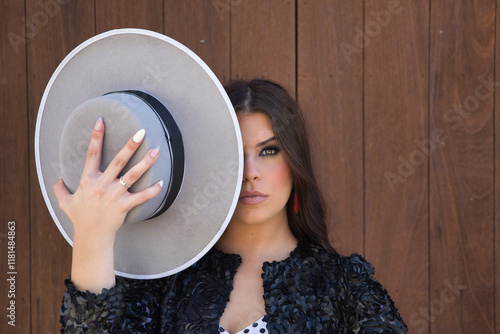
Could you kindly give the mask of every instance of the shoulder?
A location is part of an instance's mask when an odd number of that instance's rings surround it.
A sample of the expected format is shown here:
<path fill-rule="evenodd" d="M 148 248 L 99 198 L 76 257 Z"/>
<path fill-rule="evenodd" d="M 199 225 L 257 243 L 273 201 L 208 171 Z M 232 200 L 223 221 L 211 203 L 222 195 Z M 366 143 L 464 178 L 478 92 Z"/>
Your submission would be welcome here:
<path fill-rule="evenodd" d="M 366 282 L 373 278 L 373 276 L 375 273 L 375 269 L 373 265 L 364 259 L 361 255 L 355 253 L 349 256 L 339 256 L 337 259 L 337 264 L 339 269 L 343 274 L 348 282 L 355 285 L 361 283 Z"/>
<path fill-rule="evenodd" d="M 375 271 L 373 265 L 367 261 L 360 255 L 355 253 L 349 256 L 341 255 L 332 250 L 328 250 L 318 245 L 306 244 L 301 244 L 291 255 L 291 259 L 289 264 L 290 270 L 297 276 L 307 280 L 312 279 L 316 282 L 322 282 L 321 286 L 328 286 L 331 297 L 338 299 L 344 298 L 355 306 L 360 301 L 367 296 L 384 299 L 388 292 L 373 278 Z"/>
<path fill-rule="evenodd" d="M 375 272 L 373 265 L 368 262 L 359 254 L 354 254 L 347 257 L 339 257 L 339 268 L 342 272 L 340 280 L 344 281 L 346 300 L 345 298 L 347 317 L 350 321 L 349 327 L 354 331 L 358 331 L 362 329 L 368 332 L 407 333 L 407 328 L 387 290 L 373 277 Z"/>
<path fill-rule="evenodd" d="M 296 250 L 292 251 L 291 258 L 299 265 L 312 265 L 322 270 L 344 276 L 349 280 L 357 281 L 361 279 L 370 279 L 374 274 L 374 267 L 360 255 L 356 253 L 349 256 L 340 255 L 333 250 L 328 250 L 321 246 L 314 244 L 299 244 Z"/>
<path fill-rule="evenodd" d="M 270 281 L 264 280 L 264 288 L 270 289 L 269 296 L 289 294 L 294 303 L 309 305 L 309 296 L 315 296 L 315 305 L 321 310 L 331 310 L 336 316 L 338 323 L 334 327 L 343 326 L 354 332 L 359 332 L 362 328 L 365 332 L 406 333 L 406 327 L 387 292 L 374 277 L 374 267 L 359 254 L 344 256 L 315 244 L 299 244 L 296 250 L 292 251 L 290 258 L 284 261 L 269 263 L 265 268 L 265 276 Z M 272 288 L 281 290 L 276 293 Z"/>

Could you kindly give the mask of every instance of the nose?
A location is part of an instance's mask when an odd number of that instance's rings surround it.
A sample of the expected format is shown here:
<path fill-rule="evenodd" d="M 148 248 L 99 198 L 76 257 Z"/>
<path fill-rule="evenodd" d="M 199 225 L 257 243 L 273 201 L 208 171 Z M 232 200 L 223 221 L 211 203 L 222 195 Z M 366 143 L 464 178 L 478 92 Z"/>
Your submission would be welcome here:
<path fill-rule="evenodd" d="M 243 180 L 244 182 L 260 180 L 261 176 L 260 171 L 254 157 L 248 156 L 250 155 L 245 155 L 244 161 L 243 176 Z"/>

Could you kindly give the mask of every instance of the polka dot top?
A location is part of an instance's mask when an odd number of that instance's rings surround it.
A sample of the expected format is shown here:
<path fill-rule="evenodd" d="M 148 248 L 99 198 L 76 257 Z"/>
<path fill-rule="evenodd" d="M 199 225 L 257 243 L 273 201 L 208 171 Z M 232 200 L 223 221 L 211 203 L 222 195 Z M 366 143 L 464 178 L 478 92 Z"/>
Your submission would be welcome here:
<path fill-rule="evenodd" d="M 262 320 L 264 319 L 262 318 L 260 319 L 241 331 L 240 331 L 234 334 L 268 334 L 266 323 Z M 223 334 L 230 334 L 225 330 L 221 327 L 219 325 L 219 332 Z"/>

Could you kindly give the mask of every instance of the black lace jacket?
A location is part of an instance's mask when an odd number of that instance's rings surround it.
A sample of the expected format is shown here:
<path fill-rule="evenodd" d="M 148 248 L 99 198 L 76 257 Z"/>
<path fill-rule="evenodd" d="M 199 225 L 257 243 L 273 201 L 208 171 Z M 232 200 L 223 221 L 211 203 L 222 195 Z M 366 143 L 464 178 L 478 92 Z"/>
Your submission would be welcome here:
<path fill-rule="evenodd" d="M 406 333 L 407 329 L 386 290 L 373 278 L 374 268 L 359 255 L 355 254 L 347 257 L 328 252 L 321 247 L 300 244 L 286 260 L 263 264 L 263 281 L 267 328 L 270 333 Z M 228 301 L 234 275 L 241 260 L 237 254 L 225 254 L 213 248 L 197 263 L 174 276 L 153 280 L 135 280 L 118 277 L 115 287 L 103 290 L 101 294 L 78 291 L 69 279 L 65 281 L 67 290 L 64 295 L 61 310 L 62 333 L 218 333 L 219 320 Z"/>

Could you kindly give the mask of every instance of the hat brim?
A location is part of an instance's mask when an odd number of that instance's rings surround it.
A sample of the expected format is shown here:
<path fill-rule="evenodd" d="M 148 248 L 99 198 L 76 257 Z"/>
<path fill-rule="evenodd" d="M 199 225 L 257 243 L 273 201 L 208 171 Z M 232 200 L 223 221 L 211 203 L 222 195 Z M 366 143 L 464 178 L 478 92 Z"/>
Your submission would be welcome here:
<path fill-rule="evenodd" d="M 216 242 L 225 230 L 235 209 L 240 192 L 243 169 L 243 153 L 241 136 L 235 112 L 224 89 L 214 74 L 198 56 L 177 41 L 158 33 L 140 29 L 117 29 L 97 35 L 78 46 L 63 60 L 50 79 L 41 101 L 35 131 L 35 160 L 41 190 L 51 216 L 65 239 L 72 245 L 73 235 L 72 223 L 60 209 L 51 187 L 60 178 L 59 151 L 60 138 L 66 119 L 77 106 L 90 99 L 115 91 L 134 90 L 143 91 L 153 96 L 166 106 L 174 118 L 182 134 L 185 154 L 185 166 L 183 182 L 177 198 L 170 208 L 160 216 L 152 219 L 122 226 L 117 234 L 115 244 L 115 272 L 119 275 L 132 278 L 145 279 L 164 277 L 181 271 L 200 259 Z"/>

